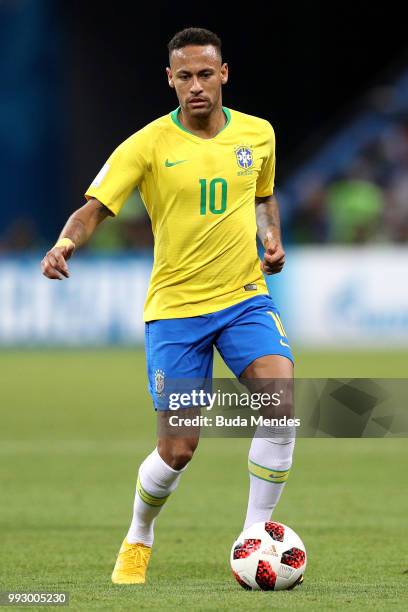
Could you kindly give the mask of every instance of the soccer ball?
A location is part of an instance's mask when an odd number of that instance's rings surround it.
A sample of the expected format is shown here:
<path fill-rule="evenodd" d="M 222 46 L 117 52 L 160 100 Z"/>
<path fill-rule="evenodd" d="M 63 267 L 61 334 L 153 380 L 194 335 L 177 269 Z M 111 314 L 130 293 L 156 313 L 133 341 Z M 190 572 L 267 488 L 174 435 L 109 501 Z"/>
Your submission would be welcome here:
<path fill-rule="evenodd" d="M 306 567 L 307 559 L 305 546 L 297 534 L 290 528 L 281 523 L 269 521 L 256 523 L 242 532 L 231 548 L 230 562 L 231 568 L 236 579 L 243 588 L 250 590 L 281 590 L 293 588 L 303 581 L 303 575 Z"/>

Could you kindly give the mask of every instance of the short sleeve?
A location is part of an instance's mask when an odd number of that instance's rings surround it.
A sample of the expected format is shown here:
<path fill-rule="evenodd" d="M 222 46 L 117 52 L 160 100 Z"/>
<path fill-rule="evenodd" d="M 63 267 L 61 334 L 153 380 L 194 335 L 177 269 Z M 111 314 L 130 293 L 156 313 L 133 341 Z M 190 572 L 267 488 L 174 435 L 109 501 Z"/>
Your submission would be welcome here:
<path fill-rule="evenodd" d="M 256 189 L 256 196 L 261 197 L 272 195 L 274 190 L 275 170 L 275 134 L 272 126 L 269 122 L 265 121 L 265 144 L 266 154 L 263 160 L 261 170 L 257 180 Z"/>
<path fill-rule="evenodd" d="M 147 151 L 144 134 L 140 131 L 134 134 L 120 145 L 116 148 L 95 178 L 86 192 L 85 196 L 87 200 L 93 197 L 96 198 L 116 215 L 117 215 L 133 191 L 141 182 L 148 166 Z"/>

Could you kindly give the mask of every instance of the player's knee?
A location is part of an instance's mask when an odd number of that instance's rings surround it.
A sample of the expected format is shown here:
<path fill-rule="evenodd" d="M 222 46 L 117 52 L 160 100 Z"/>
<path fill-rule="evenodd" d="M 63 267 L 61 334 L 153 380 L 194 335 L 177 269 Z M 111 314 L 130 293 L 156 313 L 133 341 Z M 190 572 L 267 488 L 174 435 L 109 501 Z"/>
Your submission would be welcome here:
<path fill-rule="evenodd" d="M 173 441 L 169 440 L 161 441 L 159 439 L 158 446 L 159 454 L 170 467 L 176 470 L 181 470 L 187 465 L 192 458 L 196 447 L 197 447 L 197 442 L 185 442 L 181 443 L 177 440 Z"/>
<path fill-rule="evenodd" d="M 177 449 L 173 454 L 171 460 L 171 466 L 173 469 L 180 470 L 188 464 L 192 458 L 194 451 L 190 448 L 186 448 L 184 449 Z"/>

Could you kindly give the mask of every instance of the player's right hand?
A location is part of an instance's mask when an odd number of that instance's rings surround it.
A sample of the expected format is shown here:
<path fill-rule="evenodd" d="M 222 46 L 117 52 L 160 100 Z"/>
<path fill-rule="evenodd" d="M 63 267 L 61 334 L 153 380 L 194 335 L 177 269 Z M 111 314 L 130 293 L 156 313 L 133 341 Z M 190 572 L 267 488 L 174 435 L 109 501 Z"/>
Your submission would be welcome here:
<path fill-rule="evenodd" d="M 274 239 L 272 233 L 268 232 L 264 244 L 265 251 L 263 260 L 261 263 L 261 271 L 267 275 L 277 274 L 282 271 L 285 261 L 285 252 L 281 243 L 279 240 Z"/>
<path fill-rule="evenodd" d="M 64 277 L 69 279 L 69 270 L 66 261 L 70 258 L 76 246 L 72 243 L 72 245 L 60 247 L 55 246 L 46 254 L 41 263 L 41 267 L 43 275 L 51 279 L 63 280 Z"/>

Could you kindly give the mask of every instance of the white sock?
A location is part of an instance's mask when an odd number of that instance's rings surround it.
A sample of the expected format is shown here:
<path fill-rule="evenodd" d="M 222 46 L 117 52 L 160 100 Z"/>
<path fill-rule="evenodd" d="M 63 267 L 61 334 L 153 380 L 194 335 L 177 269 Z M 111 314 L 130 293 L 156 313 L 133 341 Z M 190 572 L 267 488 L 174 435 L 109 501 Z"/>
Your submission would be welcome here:
<path fill-rule="evenodd" d="M 171 492 L 177 487 L 180 477 L 186 466 L 181 470 L 174 470 L 160 457 L 157 448 L 144 460 L 139 469 L 138 478 L 136 489 L 132 521 L 127 536 L 128 543 L 142 543 L 148 546 L 152 546 L 154 538 L 154 534 L 153 529 L 155 520 L 162 508 Z"/>
<path fill-rule="evenodd" d="M 248 464 L 250 483 L 248 506 L 244 529 L 257 522 L 269 520 L 274 509 L 278 502 L 287 479 L 292 462 L 292 458 L 295 441 L 294 437 L 285 436 L 268 438 L 254 437 L 249 452 Z"/>

